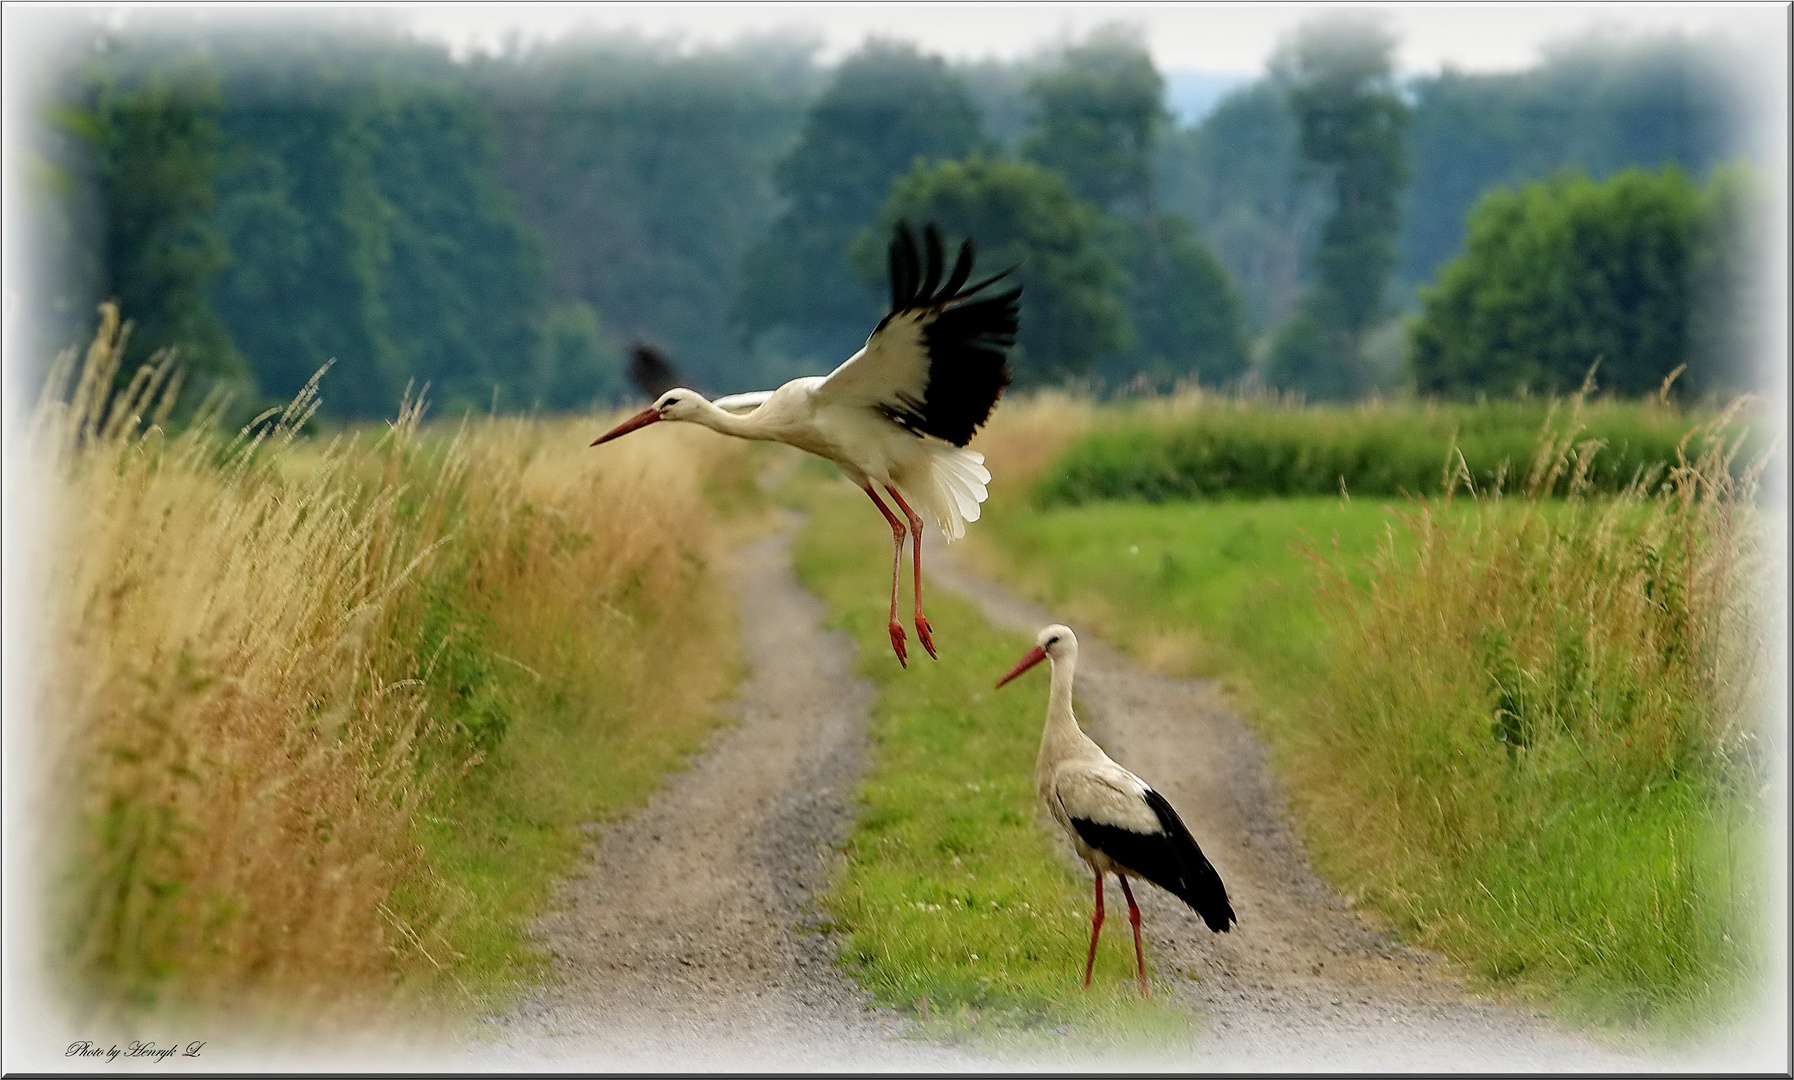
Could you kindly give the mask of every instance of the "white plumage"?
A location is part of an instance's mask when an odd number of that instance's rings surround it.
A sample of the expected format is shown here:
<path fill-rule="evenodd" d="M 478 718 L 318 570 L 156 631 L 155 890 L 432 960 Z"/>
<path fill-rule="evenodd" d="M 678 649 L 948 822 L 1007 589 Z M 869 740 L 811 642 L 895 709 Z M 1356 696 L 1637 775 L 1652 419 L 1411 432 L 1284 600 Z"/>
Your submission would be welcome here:
<path fill-rule="evenodd" d="M 1073 683 L 1078 650 L 1075 634 L 1057 623 L 1040 630 L 1035 647 L 997 684 L 999 688 L 1045 659 L 1052 663 L 1052 676 L 1047 715 L 1036 764 L 1036 786 L 1042 803 L 1095 874 L 1095 908 L 1084 985 L 1090 984 L 1098 938 L 1104 920 L 1103 875 L 1115 873 L 1129 905 L 1141 991 L 1149 996 L 1140 931 L 1140 915 L 1127 879 L 1143 877 L 1183 899 L 1213 931 L 1224 932 L 1236 921 L 1223 883 L 1169 803 L 1140 778 L 1112 760 L 1080 729 L 1073 710 Z"/>
<path fill-rule="evenodd" d="M 964 447 L 987 418 L 1010 379 L 1007 357 L 1017 330 L 1019 288 L 995 295 L 977 296 L 1004 273 L 968 286 L 974 246 L 966 239 L 944 284 L 945 261 L 939 233 L 932 224 L 925 230 L 925 264 L 908 227 L 899 223 L 890 246 L 892 308 L 858 351 L 828 376 L 793 379 L 775 390 L 730 395 L 711 401 L 687 388 L 668 389 L 654 404 L 593 442 L 595 446 L 661 420 L 691 421 L 737 437 L 783 442 L 831 460 L 874 501 L 892 528 L 894 540 L 890 637 L 900 663 L 908 663 L 904 630 L 896 615 L 903 543 L 910 537 L 914 561 L 915 628 L 926 651 L 937 655 L 921 602 L 921 536 L 926 518 L 949 541 L 963 536 L 967 523 L 978 520 L 991 478 L 981 454 Z M 904 514 L 901 520 L 879 496 L 882 487 Z"/>

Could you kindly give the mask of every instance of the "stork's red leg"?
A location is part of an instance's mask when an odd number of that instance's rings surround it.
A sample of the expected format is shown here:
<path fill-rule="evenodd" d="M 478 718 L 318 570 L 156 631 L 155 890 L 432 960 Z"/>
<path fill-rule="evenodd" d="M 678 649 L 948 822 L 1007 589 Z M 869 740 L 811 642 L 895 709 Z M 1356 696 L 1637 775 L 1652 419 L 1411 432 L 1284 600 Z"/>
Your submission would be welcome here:
<path fill-rule="evenodd" d="M 1140 986 L 1143 996 L 1150 998 L 1150 992 L 1144 968 L 1144 962 L 1140 928 L 1141 916 L 1125 875 L 1117 875 L 1127 901 L 1133 932 Z"/>
<path fill-rule="evenodd" d="M 1091 981 L 1099 934 L 1104 921 L 1104 902 L 1103 875 L 1100 871 L 1095 874 L 1095 904 L 1092 927 L 1092 933 L 1088 952 L 1086 972 L 1084 977 L 1083 986 L 1087 989 Z"/>
<path fill-rule="evenodd" d="M 893 647 L 901 666 L 907 667 L 906 635 L 901 623 L 897 619 L 897 605 L 899 596 L 901 556 L 905 533 L 905 526 L 892 512 L 869 483 L 864 489 L 891 526 L 894 540 L 892 592 L 888 627 Z"/>
<path fill-rule="evenodd" d="M 914 620 L 919 639 L 931 658 L 939 659 L 932 641 L 931 628 L 923 613 L 922 606 L 922 545 L 923 521 L 905 501 L 895 488 L 887 484 L 886 489 L 904 512 L 910 523 L 914 569 L 913 582 L 914 606 Z"/>

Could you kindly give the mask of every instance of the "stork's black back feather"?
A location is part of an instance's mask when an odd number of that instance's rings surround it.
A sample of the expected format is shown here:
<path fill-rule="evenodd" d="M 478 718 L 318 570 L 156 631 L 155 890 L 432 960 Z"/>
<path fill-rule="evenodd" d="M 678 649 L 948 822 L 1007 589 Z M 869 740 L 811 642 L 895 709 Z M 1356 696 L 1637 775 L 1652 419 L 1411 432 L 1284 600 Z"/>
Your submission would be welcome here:
<path fill-rule="evenodd" d="M 1222 881 L 1170 804 L 1157 792 L 1148 788 L 1144 795 L 1145 802 L 1154 811 L 1162 830 L 1149 834 L 1073 816 L 1071 822 L 1084 842 L 1128 869 L 1179 897 L 1197 912 L 1212 931 L 1225 932 L 1237 921 Z"/>
<path fill-rule="evenodd" d="M 924 252 L 918 252 L 915 236 L 906 222 L 897 223 L 889 248 L 892 309 L 878 325 L 880 331 L 898 314 L 938 308 L 938 315 L 923 330 L 923 344 L 929 355 L 928 386 L 920 401 L 908 397 L 885 407 L 886 416 L 905 427 L 964 447 L 987 418 L 1012 377 L 1007 358 L 1018 331 L 1020 286 L 996 295 L 976 295 L 1014 271 L 1014 266 L 967 287 L 975 259 L 973 240 L 964 239 L 952 270 L 943 285 L 944 245 L 935 224 L 924 227 Z"/>
<path fill-rule="evenodd" d="M 655 400 L 667 390 L 685 384 L 682 375 L 664 352 L 646 341 L 637 340 L 630 346 L 631 357 L 628 369 L 629 378 L 639 393 L 650 401 Z"/>

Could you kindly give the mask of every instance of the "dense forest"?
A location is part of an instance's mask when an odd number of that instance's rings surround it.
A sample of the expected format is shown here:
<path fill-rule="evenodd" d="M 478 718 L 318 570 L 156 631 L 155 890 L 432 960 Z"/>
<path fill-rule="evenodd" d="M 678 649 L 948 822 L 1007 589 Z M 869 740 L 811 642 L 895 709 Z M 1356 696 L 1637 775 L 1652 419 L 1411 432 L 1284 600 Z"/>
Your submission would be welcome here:
<path fill-rule="evenodd" d="M 39 318 L 38 356 L 83 337 L 96 301 L 114 296 L 135 325 L 130 357 L 176 346 L 197 390 L 222 383 L 247 403 L 289 397 L 326 360 L 325 411 L 340 418 L 388 414 L 412 384 L 446 407 L 572 409 L 628 395 L 619 357 L 633 338 L 659 342 L 700 390 L 728 393 L 831 367 L 862 341 L 881 305 L 883 235 L 897 219 L 938 221 L 951 236 L 976 235 L 984 266 L 1016 265 L 1026 291 L 1017 383 L 1260 382 L 1332 398 L 1409 386 L 1444 395 L 1516 382 L 1474 373 L 1480 355 L 1416 369 L 1402 325 L 1442 266 L 1463 250 L 1472 207 L 1493 189 L 1576 172 L 1598 179 L 1635 167 L 1679 166 L 1697 184 L 1739 152 L 1741 112 L 1714 53 L 1684 38 L 1566 45 L 1526 72 L 1399 79 L 1389 66 L 1393 42 L 1370 26 L 1322 22 L 1292 37 L 1260 79 L 1228 93 L 1198 124 L 1179 126 L 1166 104 L 1166 81 L 1139 40 L 1113 29 L 1024 61 L 953 64 L 899 42 L 872 42 L 831 68 L 797 41 L 774 37 L 692 52 L 630 38 L 573 38 L 457 60 L 436 44 L 312 14 L 298 22 L 163 21 L 127 32 L 95 30 L 86 49 L 67 63 L 29 143 L 39 268 L 25 300 Z M 1705 363 L 1695 349 L 1672 343 L 1650 361 Z"/>

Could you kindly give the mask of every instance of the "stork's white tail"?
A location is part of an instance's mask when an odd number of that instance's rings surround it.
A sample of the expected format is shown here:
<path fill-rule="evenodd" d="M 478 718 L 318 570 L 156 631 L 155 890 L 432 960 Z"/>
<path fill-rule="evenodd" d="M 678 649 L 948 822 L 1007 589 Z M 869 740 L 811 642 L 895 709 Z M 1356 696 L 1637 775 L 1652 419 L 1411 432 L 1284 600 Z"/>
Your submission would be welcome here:
<path fill-rule="evenodd" d="M 989 471 L 984 467 L 984 456 L 978 452 L 956 447 L 944 442 L 926 439 L 929 476 L 924 483 L 916 485 L 925 504 L 921 509 L 933 522 L 941 534 L 949 541 L 963 537 L 966 523 L 978 520 L 981 514 L 981 503 L 988 498 Z"/>

